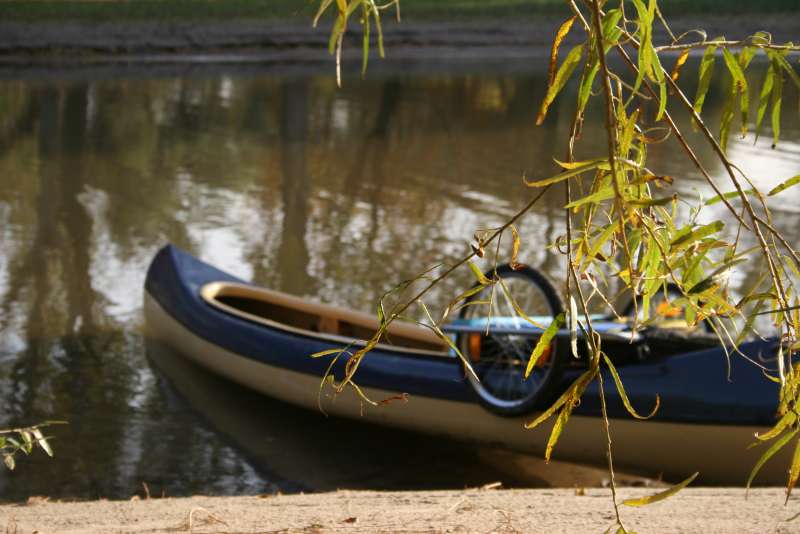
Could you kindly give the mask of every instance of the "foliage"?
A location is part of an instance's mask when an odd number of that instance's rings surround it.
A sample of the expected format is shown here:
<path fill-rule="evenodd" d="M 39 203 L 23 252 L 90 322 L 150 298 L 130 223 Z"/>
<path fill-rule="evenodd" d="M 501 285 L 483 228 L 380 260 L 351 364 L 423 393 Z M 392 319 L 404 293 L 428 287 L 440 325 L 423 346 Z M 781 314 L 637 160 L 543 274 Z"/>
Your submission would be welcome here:
<path fill-rule="evenodd" d="M 598 380 L 613 485 L 612 443 L 605 403 L 602 367 L 608 368 L 624 400 L 624 387 L 593 328 L 590 310 L 617 300 L 620 285 L 633 301 L 632 331 L 662 321 L 665 310 L 652 304 L 661 294 L 670 305 L 667 309 L 680 309 L 687 325 L 709 324 L 730 357 L 747 357 L 737 349 L 748 336 L 757 335 L 757 319 L 765 314 L 780 337 L 774 380 L 781 384 L 778 424 L 759 441 L 776 440 L 755 466 L 748 485 L 762 465 L 780 448 L 795 440 L 795 449 L 787 483 L 787 497 L 800 477 L 800 447 L 797 405 L 800 400 L 800 364 L 793 364 L 793 356 L 800 347 L 800 256 L 773 225 L 768 199 L 799 183 L 800 176 L 785 177 L 767 192 L 762 192 L 746 174 L 729 159 L 728 142 L 735 125 L 741 137 L 760 134 L 768 113 L 774 144 L 779 140 L 784 85 L 791 84 L 800 89 L 800 77 L 790 62 L 790 53 L 800 51 L 798 45 L 773 43 L 770 34 L 763 31 L 741 40 L 710 39 L 700 30 L 675 37 L 654 0 L 605 1 L 587 0 L 581 4 L 565 1 L 573 15 L 560 26 L 552 46 L 548 88 L 536 121 L 542 124 L 551 105 L 571 79 L 578 84 L 577 100 L 565 156 L 556 160 L 562 171 L 548 177 L 525 180 L 527 186 L 538 191 L 532 201 L 505 225 L 476 234 L 469 253 L 436 276 L 424 275 L 429 284 L 412 298 L 387 312 L 380 304 L 380 329 L 365 348 L 348 355 L 346 374 L 336 386 L 337 393 L 351 385 L 359 363 L 380 340 L 389 323 L 402 318 L 411 304 L 425 306 L 421 300 L 430 288 L 459 267 L 466 266 L 475 271 L 479 290 L 502 283 L 500 277 L 485 277 L 471 263 L 472 257 L 483 257 L 492 244 L 495 263 L 502 261 L 499 243 L 509 232 L 513 242 L 511 264 L 515 263 L 521 240 L 513 225 L 538 201 L 545 189 L 564 187 L 565 234 L 553 245 L 565 256 L 565 300 L 569 305 L 566 323 L 571 331 L 573 354 L 580 329 L 587 344 L 588 369 L 548 408 L 527 425 L 530 429 L 555 416 L 545 455 L 548 459 L 582 394 L 593 380 Z M 650 146 L 673 139 L 717 195 L 707 201 L 691 199 L 669 190 L 675 179 L 647 166 Z M 378 23 L 382 7 L 369 0 L 325 0 L 319 10 L 335 9 L 337 18 L 331 35 L 331 49 L 339 56 L 348 18 L 358 9 L 362 10 L 361 24 Z M 728 185 L 721 186 L 697 157 L 671 114 L 676 107 L 685 109 L 723 167 Z M 577 161 L 575 154 L 588 104 L 597 100 L 605 115 L 607 151 Z M 717 62 L 728 81 L 724 107 L 716 136 L 700 115 Z M 737 265 L 746 262 L 761 262 L 764 275 L 738 297 L 728 290 L 728 280 Z M 682 68 L 691 51 L 703 51 L 696 94 L 691 100 L 680 86 Z M 707 207 L 721 202 L 735 222 L 733 229 L 706 217 Z M 441 320 L 435 320 L 426 309 L 426 326 L 440 333 L 440 323 L 471 294 L 463 293 L 451 303 Z M 586 38 L 567 52 L 559 63 L 561 41 L 577 27 Z M 768 64 L 761 84 L 755 85 L 747 71 L 758 55 Z M 533 350 L 533 362 L 549 344 L 560 325 L 545 331 Z M 640 505 L 661 500 L 689 484 L 692 478 L 658 495 L 625 504 Z M 654 42 L 654 31 L 660 24 L 672 41 L 662 46 Z M 607 58 L 613 55 L 624 68 L 613 70 Z M 632 416 L 642 418 L 628 402 L 624 403 Z M 614 495 L 618 526 L 624 531 Z M 366 59 L 370 43 L 366 37 L 363 44 Z M 462 357 L 466 371 L 471 372 L 469 359 Z"/>
<path fill-rule="evenodd" d="M 31 426 L 4 430 L 0 430 L 0 454 L 6 467 L 10 470 L 15 469 L 16 465 L 15 457 L 19 452 L 29 456 L 37 446 L 49 456 L 54 456 L 47 437 L 42 433 L 42 429 L 53 424 L 61 424 L 55 420 L 46 422 Z"/>

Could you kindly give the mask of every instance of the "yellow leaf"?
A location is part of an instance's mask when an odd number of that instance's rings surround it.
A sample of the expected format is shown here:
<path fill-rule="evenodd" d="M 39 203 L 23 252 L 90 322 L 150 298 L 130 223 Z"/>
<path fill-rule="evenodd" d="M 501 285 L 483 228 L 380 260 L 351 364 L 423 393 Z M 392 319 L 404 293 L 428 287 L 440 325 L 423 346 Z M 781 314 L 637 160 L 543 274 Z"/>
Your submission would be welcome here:
<path fill-rule="evenodd" d="M 690 50 L 688 48 L 682 52 L 678 58 L 671 74 L 672 81 L 677 81 L 680 75 L 681 68 L 685 63 L 689 55 Z"/>
<path fill-rule="evenodd" d="M 700 474 L 696 471 L 694 474 L 678 484 L 671 487 L 664 491 L 648 496 L 636 499 L 628 499 L 622 502 L 624 505 L 637 507 L 647 505 L 664 500 L 665 499 L 674 495 L 687 486 Z"/>
<path fill-rule="evenodd" d="M 527 365 L 524 377 L 526 379 L 528 378 L 538 360 L 542 355 L 547 347 L 549 347 L 552 340 L 565 321 L 565 314 L 562 312 L 555 317 L 539 339 L 531 355 Z"/>

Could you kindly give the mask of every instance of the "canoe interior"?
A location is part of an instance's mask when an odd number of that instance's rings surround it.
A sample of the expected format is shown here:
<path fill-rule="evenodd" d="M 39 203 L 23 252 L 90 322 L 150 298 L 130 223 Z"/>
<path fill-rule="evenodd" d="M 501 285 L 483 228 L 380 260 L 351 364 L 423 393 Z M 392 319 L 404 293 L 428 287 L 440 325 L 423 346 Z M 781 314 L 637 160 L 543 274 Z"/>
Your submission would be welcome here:
<path fill-rule="evenodd" d="M 202 298 L 209 304 L 231 314 L 265 325 L 306 335 L 330 340 L 339 343 L 370 339 L 379 327 L 379 321 L 372 315 L 343 308 L 312 302 L 281 292 L 230 282 L 213 282 L 204 286 L 201 291 Z M 391 324 L 382 345 L 427 353 L 435 353 L 445 356 L 449 353 L 447 348 L 435 334 L 424 328 L 404 323 Z"/>

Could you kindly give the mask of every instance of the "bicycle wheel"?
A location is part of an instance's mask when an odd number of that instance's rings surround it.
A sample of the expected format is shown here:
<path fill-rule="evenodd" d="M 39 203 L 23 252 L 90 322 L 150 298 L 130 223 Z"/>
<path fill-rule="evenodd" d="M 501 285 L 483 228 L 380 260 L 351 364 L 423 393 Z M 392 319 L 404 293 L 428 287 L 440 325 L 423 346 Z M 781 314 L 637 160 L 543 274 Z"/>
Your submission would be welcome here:
<path fill-rule="evenodd" d="M 478 378 L 468 375 L 469 381 L 481 404 L 491 411 L 500 415 L 512 416 L 527 413 L 549 397 L 558 386 L 567 360 L 558 350 L 558 344 L 555 340 L 540 358 L 528 379 L 523 378 L 532 351 L 538 340 L 538 336 L 531 335 L 528 323 L 516 313 L 512 303 L 498 283 L 470 297 L 466 303 L 491 300 L 491 304 L 476 304 L 463 307 L 460 314 L 461 319 L 475 319 L 483 317 L 502 318 L 504 327 L 519 328 L 521 334 L 472 333 L 459 335 L 457 341 L 462 354 L 469 359 Z M 527 266 L 515 271 L 506 265 L 497 268 L 496 275 L 502 278 L 512 296 L 522 310 L 530 317 L 542 323 L 549 322 L 565 309 L 556 290 L 543 274 Z M 488 278 L 495 277 L 495 271 L 485 273 Z"/>

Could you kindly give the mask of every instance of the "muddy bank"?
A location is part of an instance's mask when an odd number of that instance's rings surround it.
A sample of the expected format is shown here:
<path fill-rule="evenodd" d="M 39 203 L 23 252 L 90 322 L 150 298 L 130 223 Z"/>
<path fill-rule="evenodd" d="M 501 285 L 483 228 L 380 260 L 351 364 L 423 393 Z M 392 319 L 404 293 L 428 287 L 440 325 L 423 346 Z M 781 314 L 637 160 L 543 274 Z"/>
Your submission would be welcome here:
<path fill-rule="evenodd" d="M 458 491 L 387 493 L 345 491 L 305 495 L 134 500 L 125 502 L 99 501 L 76 503 L 53 503 L 35 499 L 26 505 L 0 507 L 0 525 L 6 532 L 50 534 L 96 533 L 231 532 L 298 532 L 317 533 L 340 532 L 482 532 L 569 533 L 602 532 L 615 523 L 608 490 L 587 490 L 583 493 L 573 490 L 502 490 L 474 489 Z M 784 506 L 782 489 L 754 490 L 746 501 L 742 489 L 701 489 L 687 489 L 674 498 L 642 508 L 623 507 L 623 518 L 628 528 L 650 533 L 704 532 L 757 533 L 772 532 L 779 533 L 800 532 L 800 520 L 788 521 L 800 508 L 800 502 L 794 499 Z M 621 499 L 647 494 L 647 489 L 622 489 Z"/>
<path fill-rule="evenodd" d="M 62 61 L 143 61 L 186 60 L 196 62 L 223 60 L 234 62 L 253 61 L 327 61 L 328 24 L 314 30 L 309 23 L 264 21 L 108 22 L 78 21 L 55 22 L 0 22 L 0 62 L 6 63 Z M 441 57 L 518 57 L 545 54 L 561 18 L 549 16 L 527 21 L 431 22 L 385 21 L 385 42 L 392 58 L 399 59 Z M 800 34 L 800 16 L 770 14 L 761 16 L 707 16 L 677 17 L 670 20 L 675 34 L 699 27 L 706 28 L 709 37 L 724 35 L 729 38 L 742 38 L 759 30 L 770 29 L 776 41 L 796 40 Z M 357 31 L 350 35 L 349 52 L 357 55 L 360 38 Z M 666 42 L 668 38 L 663 32 L 655 41 Z M 574 31 L 567 40 L 580 37 L 580 32 Z"/>

